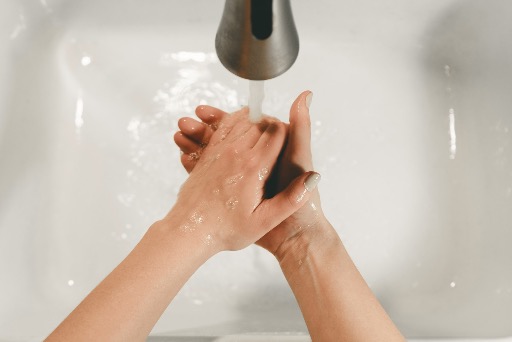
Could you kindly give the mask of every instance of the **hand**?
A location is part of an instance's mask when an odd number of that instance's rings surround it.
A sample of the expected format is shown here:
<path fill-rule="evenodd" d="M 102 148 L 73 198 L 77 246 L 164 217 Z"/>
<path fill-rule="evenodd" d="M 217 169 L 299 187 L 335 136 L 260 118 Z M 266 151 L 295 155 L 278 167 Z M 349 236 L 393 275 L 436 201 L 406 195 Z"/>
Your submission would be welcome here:
<path fill-rule="evenodd" d="M 276 180 L 275 188 L 267 190 L 267 194 L 271 195 L 289 186 L 293 179 L 305 171 L 313 169 L 310 142 L 311 135 L 310 130 L 309 104 L 311 100 L 312 93 L 307 91 L 299 95 L 292 105 L 290 112 L 290 124 L 288 128 L 288 136 L 287 143 L 271 177 Z M 196 114 L 203 122 L 199 122 L 190 118 L 182 118 L 178 124 L 181 131 L 176 133 L 175 138 L 176 143 L 184 153 L 181 160 L 183 165 L 187 171 L 191 172 L 202 158 L 202 154 L 205 147 L 212 143 L 210 139 L 218 129 L 222 129 L 222 124 L 229 115 L 217 108 L 206 106 L 201 106 L 196 109 Z M 319 192 L 315 189 L 302 207 L 261 238 L 257 243 L 268 250 L 281 260 L 286 255 L 288 248 L 292 246 L 295 238 L 310 233 L 326 221 L 320 206 Z M 270 119 L 266 116 L 265 121 Z M 315 181 L 319 181 L 318 177 Z"/>
<path fill-rule="evenodd" d="M 201 113 L 205 119 L 220 117 L 220 121 L 216 121 L 210 126 L 183 118 L 179 123 L 180 129 L 185 129 L 187 135 L 177 133 L 175 139 L 185 153 L 182 158 L 183 165 L 190 171 L 190 176 L 183 186 L 178 196 L 177 203 L 165 219 L 179 224 L 179 229 L 183 232 L 197 235 L 206 245 L 210 246 L 216 251 L 241 249 L 253 243 L 295 212 L 309 199 L 312 189 L 304 184 L 311 184 L 311 180 L 317 178 L 315 173 L 302 173 L 270 199 L 265 196 L 265 184 L 275 166 L 286 137 L 286 126 L 281 122 L 268 118 L 257 124 L 250 123 L 246 109 L 229 116 L 217 110 L 209 109 Z M 206 145 L 197 142 L 206 140 Z"/>

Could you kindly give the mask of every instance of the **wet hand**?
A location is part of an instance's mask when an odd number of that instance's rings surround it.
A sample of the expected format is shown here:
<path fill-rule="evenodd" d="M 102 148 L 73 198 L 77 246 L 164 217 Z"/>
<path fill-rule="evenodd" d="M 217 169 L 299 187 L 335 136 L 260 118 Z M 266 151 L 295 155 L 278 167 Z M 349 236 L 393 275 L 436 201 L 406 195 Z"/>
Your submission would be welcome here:
<path fill-rule="evenodd" d="M 201 123 L 191 119 L 180 119 L 179 126 L 182 131 L 176 134 L 175 140 L 183 151 L 182 162 L 191 175 L 181 188 L 176 204 L 165 219 L 179 224 L 178 228 L 180 232 L 197 238 L 214 251 L 242 249 L 258 240 L 300 208 L 309 199 L 311 192 L 305 187 L 314 177 L 315 173 L 302 173 L 287 186 L 270 198 L 265 197 L 265 184 L 274 168 L 286 138 L 286 128 L 284 124 L 276 120 L 267 119 L 258 124 L 250 123 L 246 108 L 232 115 L 210 108 L 197 115 L 206 122 Z"/>
<path fill-rule="evenodd" d="M 288 136 L 287 143 L 275 168 L 275 172 L 272 176 L 276 181 L 275 188 L 269 189 L 275 193 L 287 187 L 296 177 L 313 168 L 310 141 L 311 139 L 309 109 L 312 93 L 307 91 L 301 94 L 292 105 L 290 112 L 290 124 L 288 128 Z M 288 248 L 293 247 L 298 237 L 304 237 L 309 234 L 314 234 L 315 230 L 319 228 L 325 219 L 321 209 L 318 190 L 314 189 L 310 197 L 304 201 L 304 205 L 260 239 L 257 243 L 268 250 L 281 260 L 286 254 Z M 227 113 L 213 107 L 201 106 L 196 109 L 196 115 L 203 121 L 200 122 L 190 118 L 181 119 L 179 123 L 180 132 L 176 133 L 175 138 L 176 143 L 184 153 L 182 157 L 182 163 L 188 172 L 192 171 L 200 159 L 203 149 L 210 143 L 210 139 L 223 120 L 230 116 Z M 318 174 L 309 181 L 317 183 L 320 179 Z"/>

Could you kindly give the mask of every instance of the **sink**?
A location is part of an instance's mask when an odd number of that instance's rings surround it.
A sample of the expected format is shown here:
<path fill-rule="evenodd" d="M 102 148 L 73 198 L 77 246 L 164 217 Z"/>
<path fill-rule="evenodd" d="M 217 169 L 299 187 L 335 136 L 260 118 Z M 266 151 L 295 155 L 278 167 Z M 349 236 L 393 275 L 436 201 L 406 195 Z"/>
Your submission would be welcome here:
<path fill-rule="evenodd" d="M 298 60 L 286 74 L 267 82 L 263 112 L 285 120 L 294 97 L 305 88 L 313 90 L 312 123 L 315 166 L 323 178 L 320 188 L 324 209 L 362 273 L 400 330 L 412 341 L 512 341 L 512 83 L 512 2 L 504 0 L 370 1 L 294 0 L 292 5 L 301 42 Z M 224 5 L 222 0 L 155 0 L 148 2 L 128 0 L 3 0 L 0 5 L 0 244 L 0 341 L 37 341 L 45 336 L 126 256 L 152 222 L 162 217 L 173 204 L 180 185 L 188 177 L 179 164 L 179 152 L 171 140 L 180 116 L 192 116 L 196 105 L 206 103 L 232 112 L 247 104 L 249 84 L 226 71 L 215 56 L 214 38 Z M 226 252 L 215 256 L 196 272 L 155 326 L 149 341 L 309 341 L 307 330 L 297 305 L 276 261 L 265 250 L 252 246 L 238 253 Z"/>

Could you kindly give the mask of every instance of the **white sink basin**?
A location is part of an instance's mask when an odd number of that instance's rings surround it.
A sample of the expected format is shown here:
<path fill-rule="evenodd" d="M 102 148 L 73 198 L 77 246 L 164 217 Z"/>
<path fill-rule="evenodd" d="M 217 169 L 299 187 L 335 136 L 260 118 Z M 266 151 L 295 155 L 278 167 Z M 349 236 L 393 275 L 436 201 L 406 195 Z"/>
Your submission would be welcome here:
<path fill-rule="evenodd" d="M 310 89 L 315 93 L 312 109 L 315 167 L 322 175 L 321 193 L 326 213 L 337 228 L 355 262 L 396 323 L 408 338 L 426 340 L 444 338 L 512 341 L 512 95 L 512 2 L 504 0 L 358 1 L 318 1 L 294 0 L 292 4 L 302 45 L 297 62 L 285 75 L 266 83 L 265 112 L 285 120 L 290 103 L 301 90 Z M 220 0 L 175 1 L 93 0 L 2 0 L 0 4 L 0 309 L 0 340 L 12 341 L 41 340 L 127 254 L 149 226 L 169 209 L 186 174 L 179 165 L 179 152 L 171 141 L 179 116 L 192 115 L 196 105 L 203 102 L 232 111 L 247 103 L 248 82 L 234 77 L 220 65 L 214 52 L 214 38 L 224 3 Z M 263 250 L 253 246 L 241 252 L 217 255 L 196 273 L 155 327 L 151 341 L 173 341 L 188 336 L 190 341 L 308 341 L 307 331 L 294 299 L 274 259 Z"/>

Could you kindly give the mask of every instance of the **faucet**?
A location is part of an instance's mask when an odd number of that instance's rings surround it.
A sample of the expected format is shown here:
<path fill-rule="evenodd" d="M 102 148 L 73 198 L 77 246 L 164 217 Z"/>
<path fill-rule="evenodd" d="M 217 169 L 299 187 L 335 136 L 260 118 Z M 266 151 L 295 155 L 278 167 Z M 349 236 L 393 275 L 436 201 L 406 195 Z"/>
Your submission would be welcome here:
<path fill-rule="evenodd" d="M 299 47 L 299 40 L 294 21 L 289 0 L 226 0 L 222 18 L 216 35 L 215 44 L 218 57 L 222 64 L 231 72 L 240 77 L 251 80 L 267 80 L 281 75 L 291 67 L 297 58 Z"/>

